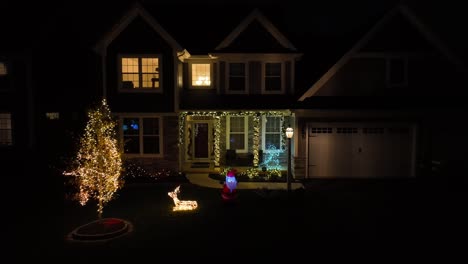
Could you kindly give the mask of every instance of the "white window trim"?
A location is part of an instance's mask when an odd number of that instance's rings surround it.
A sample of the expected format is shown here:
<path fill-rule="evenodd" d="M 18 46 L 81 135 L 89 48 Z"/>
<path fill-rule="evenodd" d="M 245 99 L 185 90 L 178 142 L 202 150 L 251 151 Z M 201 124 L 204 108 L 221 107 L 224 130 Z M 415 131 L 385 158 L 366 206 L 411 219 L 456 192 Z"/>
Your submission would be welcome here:
<path fill-rule="evenodd" d="M 285 62 L 281 61 L 263 61 L 262 64 L 261 84 L 261 90 L 262 94 L 284 94 L 285 92 Z M 266 63 L 280 63 L 281 65 L 281 90 L 279 91 L 266 91 L 265 85 L 266 71 Z"/>
<path fill-rule="evenodd" d="M 236 153 L 247 153 L 248 151 L 248 116 L 240 116 L 244 118 L 244 140 L 245 144 L 244 145 L 244 149 L 236 149 Z M 226 116 L 226 149 L 230 149 L 230 116 Z"/>
<path fill-rule="evenodd" d="M 123 118 L 138 118 L 140 127 L 139 132 L 139 144 L 140 142 L 139 148 L 140 154 L 130 153 L 123 153 L 124 156 L 129 158 L 136 157 L 156 157 L 161 158 L 164 156 L 163 137 L 164 130 L 162 124 L 162 116 L 154 115 L 131 114 L 124 114 L 119 116 L 119 134 L 120 142 L 124 143 L 123 122 Z M 160 154 L 147 154 L 143 153 L 143 145 L 144 147 L 143 138 L 143 118 L 158 118 L 159 126 L 159 138 Z"/>
<path fill-rule="evenodd" d="M 13 134 L 14 127 L 14 123 L 12 117 L 12 113 L 8 112 L 0 112 L 0 114 L 7 115 L 8 115 L 10 123 L 10 128 L 8 129 L 1 129 L 4 130 L 9 131 L 9 135 L 11 139 L 11 142 L 6 144 L 4 143 L 0 143 L 0 148 L 4 148 L 11 147 L 14 145 L 14 132 Z"/>
<path fill-rule="evenodd" d="M 225 84 L 226 90 L 226 94 L 248 94 L 249 88 L 249 63 L 245 61 L 226 61 L 226 68 L 225 72 L 226 76 L 225 81 L 226 79 L 226 86 Z M 245 87 L 244 91 L 233 91 L 229 89 L 230 69 L 229 65 L 232 63 L 243 63 L 245 66 Z"/>
<path fill-rule="evenodd" d="M 189 89 L 199 90 L 204 89 L 213 89 L 214 87 L 214 80 L 213 82 L 214 76 L 214 68 L 213 70 L 214 65 L 212 61 L 204 60 L 197 60 L 193 61 L 191 60 L 188 64 L 188 72 L 189 81 L 188 79 L 189 84 L 189 86 L 188 84 Z M 211 82 L 209 86 L 193 86 L 192 83 L 192 65 L 195 64 L 209 64 L 210 66 L 210 80 Z"/>
<path fill-rule="evenodd" d="M 8 76 L 9 74 L 9 70 L 8 63 L 6 61 L 0 60 L 0 65 L 4 65 L 1 67 L 4 68 L 5 71 L 4 72 L 0 72 L 0 77 Z"/>
<path fill-rule="evenodd" d="M 267 117 L 276 117 L 281 118 L 279 117 L 281 116 L 262 116 L 262 147 L 263 153 L 271 153 L 276 152 L 280 152 L 284 151 L 281 149 L 281 144 L 282 138 L 281 140 L 282 134 L 283 120 L 282 122 L 280 118 L 280 130 L 279 132 L 280 142 L 280 148 L 275 151 L 271 151 L 266 148 L 268 146 L 265 146 L 266 140 L 266 123 Z"/>
<path fill-rule="evenodd" d="M 162 54 L 118 54 L 118 60 L 117 64 L 118 70 L 117 84 L 119 93 L 163 93 L 163 73 Z M 139 58 L 139 60 L 142 58 L 158 58 L 159 78 L 159 88 L 155 89 L 149 88 L 140 88 L 128 90 L 126 89 L 122 89 L 122 58 Z M 140 83 L 142 83 L 141 76 L 142 72 L 141 71 L 141 62 L 139 65 L 139 71 Z"/>
<path fill-rule="evenodd" d="M 390 57 L 386 57 L 386 86 L 391 88 L 392 87 L 403 87 L 408 85 L 408 57 L 398 57 L 392 56 Z M 394 59 L 400 59 L 403 61 L 404 65 L 404 78 L 403 82 L 399 83 L 391 83 L 391 60 Z"/>

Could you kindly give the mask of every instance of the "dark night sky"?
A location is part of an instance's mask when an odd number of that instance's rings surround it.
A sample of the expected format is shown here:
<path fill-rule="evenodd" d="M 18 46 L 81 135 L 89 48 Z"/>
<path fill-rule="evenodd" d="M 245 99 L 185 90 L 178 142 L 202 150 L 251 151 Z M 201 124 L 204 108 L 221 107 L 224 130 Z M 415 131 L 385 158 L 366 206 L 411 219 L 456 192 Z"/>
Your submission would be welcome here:
<path fill-rule="evenodd" d="M 174 9 L 187 10 L 194 6 L 218 6 L 221 10 L 224 8 L 228 9 L 232 6 L 248 5 L 248 8 L 270 6 L 279 7 L 284 10 L 283 19 L 287 23 L 288 29 L 293 33 L 335 37 L 350 34 L 382 15 L 399 0 L 363 0 L 345 1 L 339 0 L 317 1 L 307 1 L 307 7 L 305 1 L 293 0 L 286 1 L 246 0 L 226 0 L 222 1 L 206 0 L 193 1 L 185 0 L 140 0 L 145 5 L 171 5 Z M 38 1 L 30 2 L 7 0 L 1 9 L 0 20 L 1 32 L 8 36 L 6 43 L 10 40 L 15 44 L 23 38 L 25 42 L 40 38 L 50 26 L 59 23 L 70 23 L 79 27 L 81 23 L 85 24 L 96 23 L 87 18 L 98 18 L 104 21 L 111 16 L 113 23 L 124 7 L 129 5 L 134 0 L 125 0 L 116 2 L 83 0 L 79 1 L 54 1 L 50 2 Z M 416 14 L 438 34 L 456 54 L 460 54 L 468 62 L 468 53 L 466 48 L 468 44 L 465 23 L 468 19 L 462 6 L 462 1 L 451 0 L 447 1 L 423 1 L 407 0 L 403 2 L 408 4 Z M 182 19 L 176 23 L 185 23 Z M 226 34 L 232 29 L 226 28 Z M 270 18 L 275 24 L 275 18 Z M 30 8 L 24 8 L 26 4 Z"/>

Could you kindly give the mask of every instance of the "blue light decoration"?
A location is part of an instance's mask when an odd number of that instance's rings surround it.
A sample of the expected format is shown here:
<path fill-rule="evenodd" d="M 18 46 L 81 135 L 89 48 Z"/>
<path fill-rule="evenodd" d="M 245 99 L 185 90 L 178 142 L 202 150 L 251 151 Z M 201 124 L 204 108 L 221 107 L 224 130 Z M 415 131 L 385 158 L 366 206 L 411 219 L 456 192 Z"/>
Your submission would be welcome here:
<path fill-rule="evenodd" d="M 267 146 L 268 151 L 269 152 L 265 153 L 265 157 L 264 162 L 259 166 L 263 167 L 263 166 L 267 168 L 269 170 L 275 169 L 277 170 L 281 169 L 279 158 L 279 155 L 285 151 L 281 149 L 277 149 L 274 145 L 271 144 Z"/>
<path fill-rule="evenodd" d="M 127 131 L 128 129 L 128 127 L 125 123 L 123 126 L 123 131 Z"/>
<path fill-rule="evenodd" d="M 233 201 L 237 196 L 236 187 L 237 189 L 237 181 L 235 176 L 236 170 L 232 169 L 233 170 L 228 171 L 226 175 L 226 179 L 223 185 L 223 187 L 221 195 L 224 201 Z"/>
<path fill-rule="evenodd" d="M 132 129 L 137 130 L 139 129 L 139 127 L 137 123 L 133 123 L 130 125 Z"/>

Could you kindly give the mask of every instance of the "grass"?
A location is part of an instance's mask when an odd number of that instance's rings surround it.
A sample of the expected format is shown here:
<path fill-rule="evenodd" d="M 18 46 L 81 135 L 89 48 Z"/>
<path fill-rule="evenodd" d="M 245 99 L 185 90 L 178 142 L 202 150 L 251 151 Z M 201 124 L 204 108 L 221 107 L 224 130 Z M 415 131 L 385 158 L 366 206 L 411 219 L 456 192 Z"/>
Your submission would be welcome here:
<path fill-rule="evenodd" d="M 464 228 L 467 218 L 461 198 L 467 194 L 444 191 L 437 186 L 419 186 L 415 182 L 401 181 L 330 181 L 308 182 L 306 191 L 294 193 L 288 197 L 286 191 L 238 190 L 238 198 L 232 205 L 222 202 L 221 189 L 205 188 L 191 184 L 184 179 L 180 181 L 126 184 L 104 209 L 103 218 L 120 218 L 131 222 L 134 228 L 132 233 L 104 245 L 71 244 L 62 241 L 57 244 L 44 236 L 31 238 L 34 246 L 28 247 L 43 254 L 74 256 L 110 255 L 115 256 L 130 255 L 135 257 L 147 254 L 154 257 L 173 256 L 211 256 L 220 261 L 219 257 L 226 256 L 226 250 L 230 247 L 235 257 L 256 254 L 277 256 L 286 250 L 293 252 L 298 256 L 318 246 L 336 249 L 354 246 L 379 245 L 382 249 L 388 242 L 395 254 L 403 246 L 426 246 L 455 243 L 451 236 L 464 240 Z M 97 219 L 96 204 L 91 202 L 83 207 L 76 202 L 66 200 L 61 209 L 49 214 L 45 214 L 44 204 L 39 212 L 46 224 L 41 225 L 41 233 L 54 229 L 60 229 L 61 239 L 77 227 Z M 167 194 L 181 183 L 180 200 L 197 200 L 199 208 L 192 212 L 172 212 L 173 202 Z M 57 252 L 57 245 L 65 249 Z"/>

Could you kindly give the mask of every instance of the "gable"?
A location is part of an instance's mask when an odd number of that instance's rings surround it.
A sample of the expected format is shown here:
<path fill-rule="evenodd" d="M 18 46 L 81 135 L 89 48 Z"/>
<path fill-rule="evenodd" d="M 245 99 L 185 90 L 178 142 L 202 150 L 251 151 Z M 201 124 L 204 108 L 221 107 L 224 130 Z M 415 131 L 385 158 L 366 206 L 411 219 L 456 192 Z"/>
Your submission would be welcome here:
<path fill-rule="evenodd" d="M 379 31 L 378 30 L 358 52 L 425 52 L 434 51 L 434 46 L 430 44 L 420 31 L 404 16 L 400 13 L 398 13 L 387 23 L 383 25 Z"/>
<path fill-rule="evenodd" d="M 231 51 L 238 52 L 257 52 L 261 53 L 264 52 L 275 53 L 286 52 L 290 49 L 285 48 L 278 41 L 258 20 L 254 20 L 236 37 L 230 45 L 221 51 L 227 52 Z"/>
<path fill-rule="evenodd" d="M 215 48 L 218 51 L 238 51 L 236 52 L 247 51 L 266 52 L 270 51 L 275 52 L 296 51 L 296 49 L 288 39 L 264 16 L 257 10 L 254 10 Z M 254 41 L 259 41 L 258 43 Z M 254 47 L 249 47 L 250 45 Z"/>
<path fill-rule="evenodd" d="M 347 52 L 330 68 L 323 74 L 321 78 L 312 85 L 297 101 L 303 101 L 309 97 L 320 94 L 319 90 L 323 88 L 326 84 L 332 83 L 339 84 L 344 82 L 333 80 L 336 74 L 340 71 L 353 60 L 367 56 L 380 57 L 389 55 L 393 55 L 401 51 L 412 51 L 416 50 L 420 52 L 426 50 L 432 49 L 437 51 L 440 58 L 443 58 L 445 63 L 449 63 L 456 68 L 455 73 L 459 74 L 461 73 L 466 74 L 466 70 L 463 63 L 448 48 L 404 5 L 399 5 L 388 13 L 377 23 Z M 404 21 L 409 21 L 412 27 L 405 28 Z M 382 51 L 381 54 L 374 52 L 364 53 L 364 51 L 371 51 L 369 50 Z M 405 81 L 401 82 L 401 86 L 407 86 L 407 76 Z M 390 23 L 393 19 L 400 21 L 396 24 Z M 408 73 L 408 66 L 404 66 L 404 71 Z M 393 33 L 394 40 L 387 38 Z M 385 57 L 388 70 L 388 66 L 389 59 Z M 416 36 L 424 36 L 420 39 Z M 433 56 L 429 57 L 425 56 L 431 60 Z M 392 78 L 387 76 L 387 80 Z M 442 85 L 436 89 L 441 89 Z M 398 30 L 402 30 L 401 34 Z M 407 60 L 410 58 L 402 58 Z M 413 31 L 415 28 L 417 32 Z"/>
<path fill-rule="evenodd" d="M 140 4 L 136 3 L 106 35 L 101 38 L 95 46 L 94 50 L 102 55 L 106 54 L 107 47 L 136 19 L 139 18 L 143 20 L 150 26 L 153 31 L 158 33 L 176 52 L 183 52 L 182 48 L 168 33 Z"/>
<path fill-rule="evenodd" d="M 149 24 L 140 17 L 137 17 L 115 38 L 108 48 L 108 53 L 112 50 L 117 52 L 126 53 L 124 52 L 133 53 L 138 53 L 142 54 L 149 53 L 172 53 L 172 48 L 168 42 L 162 37 L 158 33 L 153 30 Z"/>

